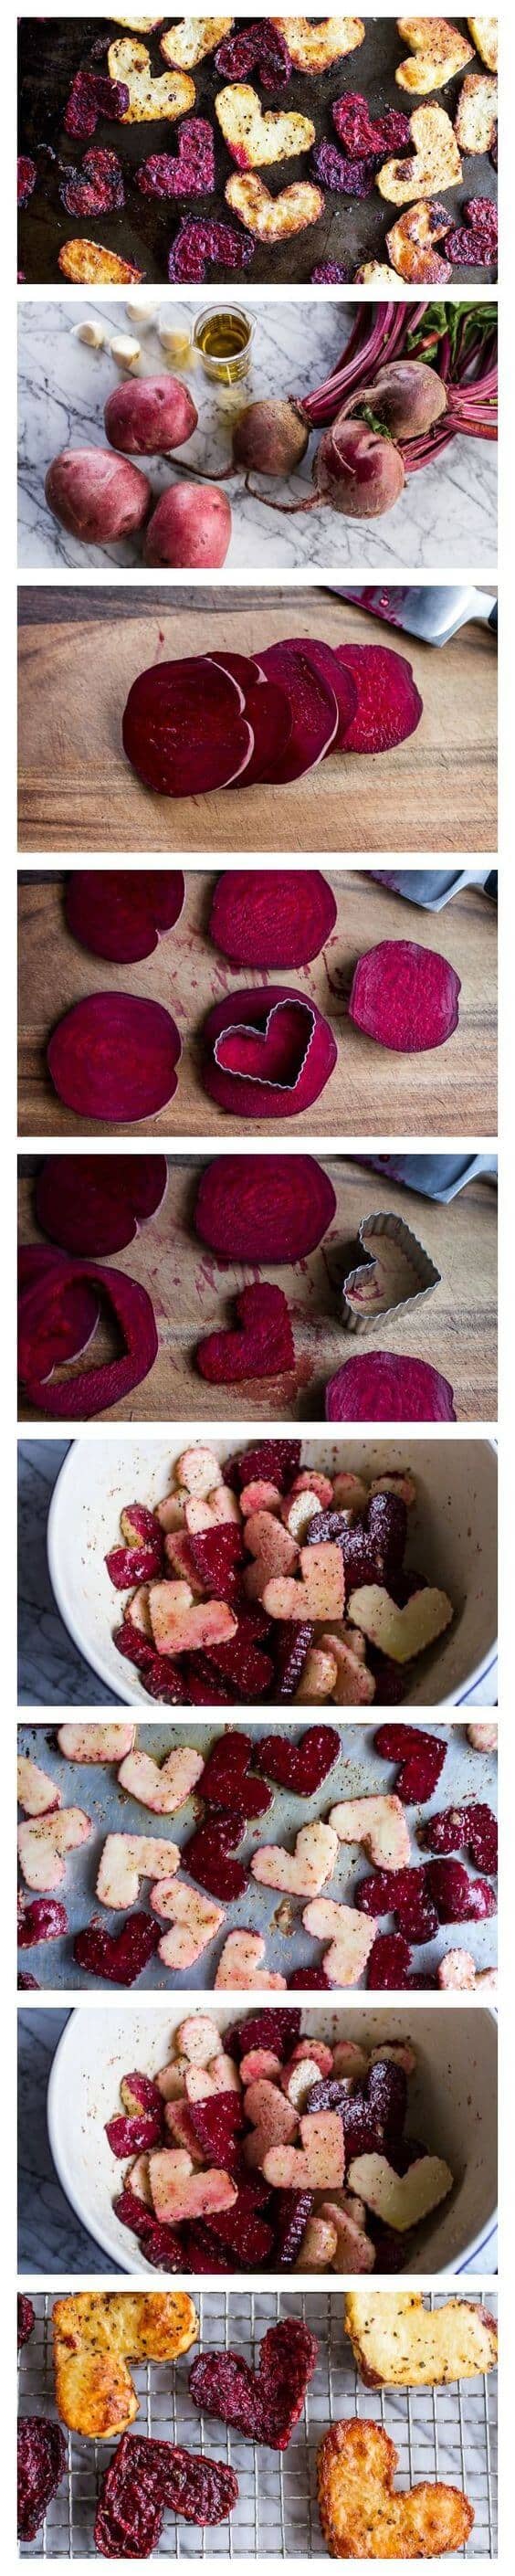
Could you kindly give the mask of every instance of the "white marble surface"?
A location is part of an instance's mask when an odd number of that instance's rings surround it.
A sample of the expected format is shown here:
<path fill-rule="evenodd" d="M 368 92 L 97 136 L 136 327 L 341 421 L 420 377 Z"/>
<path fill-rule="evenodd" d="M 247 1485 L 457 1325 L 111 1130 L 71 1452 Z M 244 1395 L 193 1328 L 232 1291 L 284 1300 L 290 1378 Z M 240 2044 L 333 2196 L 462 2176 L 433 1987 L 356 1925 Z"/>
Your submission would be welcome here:
<path fill-rule="evenodd" d="M 497 452 L 494 443 L 458 438 L 438 463 L 411 477 L 396 508 L 378 522 L 354 524 L 328 509 L 285 520 L 245 493 L 242 483 L 228 485 L 233 509 L 233 534 L 225 571 L 255 574 L 354 567 L 434 569 L 448 565 L 486 570 L 496 564 Z M 101 320 L 110 333 L 129 330 L 123 303 L 35 302 L 19 297 L 19 563 L 22 570 L 136 566 L 141 560 L 140 541 L 131 538 L 105 548 L 81 546 L 49 513 L 43 496 L 47 465 L 64 446 L 104 445 L 103 414 L 105 399 L 121 375 L 107 347 L 98 353 L 73 338 L 73 325 L 86 316 Z M 322 382 L 347 342 L 353 310 L 329 299 L 289 304 L 283 292 L 280 299 L 256 304 L 252 371 L 236 400 L 274 393 L 304 393 Z M 228 461 L 234 396 L 220 395 L 206 379 L 200 361 L 184 376 L 199 409 L 199 426 L 183 455 L 208 476 Z M 163 373 L 167 364 L 155 331 L 149 332 L 142 343 L 138 373 Z M 150 478 L 156 497 L 173 479 L 177 460 L 151 459 Z M 160 312 L 178 328 L 199 308 L 164 301 Z M 301 498 L 310 495 L 313 442 L 294 482 Z M 272 495 L 282 495 L 283 486 L 272 484 Z"/>

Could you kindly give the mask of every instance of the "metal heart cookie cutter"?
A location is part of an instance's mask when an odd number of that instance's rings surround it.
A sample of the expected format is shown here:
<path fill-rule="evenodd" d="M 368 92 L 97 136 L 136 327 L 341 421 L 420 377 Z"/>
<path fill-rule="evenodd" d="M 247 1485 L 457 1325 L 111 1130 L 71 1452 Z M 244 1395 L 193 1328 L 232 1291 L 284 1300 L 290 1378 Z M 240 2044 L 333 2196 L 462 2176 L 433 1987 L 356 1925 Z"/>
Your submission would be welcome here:
<path fill-rule="evenodd" d="M 365 1329 L 383 1314 L 393 1315 L 412 1306 L 429 1295 L 440 1282 L 441 1274 L 417 1238 L 401 1217 L 385 1212 L 373 1212 L 362 1220 L 358 1230 L 358 1239 L 367 1258 L 363 1265 L 350 1271 L 344 1279 L 342 1292 L 343 1320 L 346 1330 L 360 1331 Z"/>

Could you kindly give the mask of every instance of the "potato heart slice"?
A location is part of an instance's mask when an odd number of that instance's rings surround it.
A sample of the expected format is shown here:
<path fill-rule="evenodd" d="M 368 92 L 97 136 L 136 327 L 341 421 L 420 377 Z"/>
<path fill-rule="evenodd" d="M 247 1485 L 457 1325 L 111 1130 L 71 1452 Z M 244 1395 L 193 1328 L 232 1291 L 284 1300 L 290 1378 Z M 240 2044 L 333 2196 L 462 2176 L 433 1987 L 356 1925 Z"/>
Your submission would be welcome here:
<path fill-rule="evenodd" d="M 248 83 L 232 83 L 219 92 L 215 99 L 215 111 L 228 149 L 239 167 L 245 170 L 278 164 L 289 158 L 295 157 L 312 148 L 315 142 L 315 128 L 310 119 L 290 112 L 273 113 L 270 109 L 263 113 L 257 91 Z"/>
<path fill-rule="evenodd" d="M 362 44 L 365 36 L 365 25 L 361 18 L 332 17 L 324 19 L 296 18 L 292 17 L 275 17 L 271 22 L 285 41 L 291 61 L 298 70 L 309 75 L 321 74 Z"/>
<path fill-rule="evenodd" d="M 425 96 L 441 88 L 461 71 L 472 58 L 473 49 L 460 31 L 445 19 L 421 16 L 414 18 L 402 18 L 397 21 L 399 36 L 410 47 L 413 59 L 408 59 L 399 65 L 395 73 L 396 84 L 403 90 Z"/>
<path fill-rule="evenodd" d="M 382 196 L 392 203 L 402 206 L 414 199 L 432 198 L 438 189 L 447 190 L 459 183 L 462 177 L 462 164 L 452 124 L 446 110 L 434 104 L 417 109 L 409 121 L 414 150 L 412 156 L 406 159 L 394 158 L 384 163 L 377 175 L 377 186 Z"/>
<path fill-rule="evenodd" d="M 271 195 L 258 175 L 248 172 L 232 174 L 225 187 L 226 200 L 246 228 L 259 239 L 279 242 L 292 236 L 318 221 L 324 210 L 324 198 L 322 190 L 307 181 L 295 182 L 275 196 Z"/>
<path fill-rule="evenodd" d="M 346 2327 L 362 2381 L 369 2386 L 432 2386 L 476 2377 L 494 2368 L 497 2357 L 497 2328 L 494 2320 L 483 2307 L 466 2299 L 452 2298 L 433 2311 L 424 2307 L 422 2293 L 397 2289 L 383 2291 L 379 2297 L 369 2290 L 347 2293 L 345 2304 Z"/>
<path fill-rule="evenodd" d="M 343 2558 L 359 2557 L 402 2560 L 457 2552 L 467 2539 L 474 2521 L 474 2512 L 466 2497 L 456 2488 L 429 2480 L 396 2495 L 392 2488 L 399 2456 L 394 2444 L 378 2423 L 356 2420 L 332 2425 L 324 2436 L 317 2458 L 317 2484 L 319 2511 L 323 2536 L 330 2555 Z"/>
<path fill-rule="evenodd" d="M 172 68 L 190 72 L 225 39 L 229 35 L 233 25 L 233 17 L 191 17 L 175 23 L 160 40 L 160 50 L 164 59 Z"/>
<path fill-rule="evenodd" d="M 426 1648 L 446 1629 L 454 1615 L 453 1607 L 446 1594 L 431 1585 L 412 1596 L 401 1610 L 379 1585 L 364 1585 L 351 1594 L 347 1607 L 350 1620 L 384 1653 L 401 1665 Z"/>
<path fill-rule="evenodd" d="M 123 81 L 129 92 L 129 106 L 121 122 L 174 120 L 195 106 L 195 85 L 191 78 L 176 72 L 167 72 L 156 80 L 152 76 L 148 48 L 130 36 L 117 39 L 109 48 L 108 57 L 109 75 L 113 81 Z"/>

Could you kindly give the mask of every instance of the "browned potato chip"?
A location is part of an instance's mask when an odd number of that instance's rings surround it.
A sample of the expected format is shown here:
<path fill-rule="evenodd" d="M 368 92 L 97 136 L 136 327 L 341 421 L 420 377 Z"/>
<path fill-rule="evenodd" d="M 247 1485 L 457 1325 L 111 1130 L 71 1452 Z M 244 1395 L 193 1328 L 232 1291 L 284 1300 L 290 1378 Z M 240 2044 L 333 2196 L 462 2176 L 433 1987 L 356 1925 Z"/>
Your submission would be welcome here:
<path fill-rule="evenodd" d="M 459 145 L 463 152 L 470 154 L 484 154 L 490 151 L 494 138 L 497 120 L 498 91 L 496 78 L 485 74 L 471 74 L 465 77 L 461 90 L 454 122 L 454 131 Z"/>
<path fill-rule="evenodd" d="M 227 85 L 215 98 L 215 110 L 227 146 L 240 168 L 257 168 L 295 157 L 310 149 L 315 141 L 315 128 L 311 121 L 296 113 L 263 111 L 258 94 L 248 83 Z"/>
<path fill-rule="evenodd" d="M 58 264 L 63 275 L 74 283 L 115 284 L 140 282 L 146 273 L 103 246 L 85 238 L 76 237 L 69 240 L 62 245 L 58 257 Z"/>
<path fill-rule="evenodd" d="M 360 18 L 337 18 L 317 19 L 286 17 L 275 17 L 270 21 L 283 37 L 292 61 L 296 68 L 309 75 L 320 74 L 361 45 L 365 35 L 365 24 Z"/>
<path fill-rule="evenodd" d="M 323 192 L 309 182 L 298 182 L 285 189 L 276 197 L 272 197 L 260 178 L 249 173 L 233 173 L 226 184 L 225 195 L 227 201 L 247 229 L 261 240 L 281 241 L 315 223 L 323 211 L 324 201 Z"/>
<path fill-rule="evenodd" d="M 397 68 L 394 79 L 401 88 L 415 94 L 426 95 L 440 88 L 472 59 L 472 48 L 456 28 L 444 19 L 424 17 L 397 19 L 399 35 L 411 48 L 415 59 L 408 59 Z"/>
<path fill-rule="evenodd" d="M 443 238 L 450 228 L 450 220 L 446 208 L 435 203 L 429 204 L 421 202 L 408 208 L 386 235 L 386 247 L 395 272 L 410 283 L 444 284 L 452 278 L 452 267 L 433 247 L 438 240 Z"/>
<path fill-rule="evenodd" d="M 458 184 L 462 176 L 462 165 L 451 121 L 446 111 L 435 104 L 415 110 L 410 120 L 410 130 L 415 148 L 413 156 L 405 160 L 392 159 L 384 164 L 377 174 L 377 186 L 383 197 L 395 204 L 402 205 L 413 199 L 432 196 L 437 189 L 448 189 Z"/>
<path fill-rule="evenodd" d="M 108 54 L 108 68 L 110 79 L 124 83 L 129 91 L 129 105 L 122 122 L 156 121 L 161 119 L 174 120 L 195 106 L 195 88 L 193 80 L 180 73 L 169 72 L 154 80 L 152 75 L 148 48 L 131 37 L 117 39 L 110 47 Z"/>
<path fill-rule="evenodd" d="M 194 70 L 201 61 L 218 47 L 229 34 L 233 25 L 233 17 L 208 18 L 192 17 L 175 23 L 161 40 L 160 50 L 165 60 L 173 67 L 188 71 Z"/>
<path fill-rule="evenodd" d="M 110 12 L 110 21 L 131 31 L 133 35 L 145 35 L 153 32 L 163 21 L 162 17 L 156 17 L 145 16 L 139 17 L 135 15 Z"/>
<path fill-rule="evenodd" d="M 396 271 L 391 267 L 379 261 L 372 260 L 367 262 L 355 272 L 355 282 L 362 283 L 382 283 L 386 284 L 397 283 Z"/>
<path fill-rule="evenodd" d="M 489 18 L 469 18 L 468 23 L 473 42 L 476 50 L 488 70 L 497 72 L 498 66 L 498 22 L 496 17 Z"/>

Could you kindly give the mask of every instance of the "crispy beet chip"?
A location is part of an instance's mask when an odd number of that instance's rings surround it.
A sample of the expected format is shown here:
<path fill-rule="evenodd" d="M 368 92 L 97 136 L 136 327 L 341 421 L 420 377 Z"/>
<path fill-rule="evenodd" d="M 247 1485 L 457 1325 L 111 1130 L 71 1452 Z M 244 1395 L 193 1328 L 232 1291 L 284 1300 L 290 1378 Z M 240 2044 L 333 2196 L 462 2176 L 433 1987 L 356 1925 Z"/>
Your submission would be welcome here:
<path fill-rule="evenodd" d="M 28 156 L 19 156 L 17 164 L 17 200 L 18 208 L 22 209 L 27 206 L 36 184 L 37 176 L 37 170 L 34 161 Z"/>
<path fill-rule="evenodd" d="M 217 2167 L 220 2171 L 237 2172 L 239 2168 L 241 2135 L 246 2125 L 242 2096 L 233 2091 L 219 2093 L 199 2102 L 188 2104 L 191 2121 L 199 2145 L 208 2163 Z"/>
<path fill-rule="evenodd" d="M 71 170 L 59 191 L 61 201 L 67 212 L 80 218 L 87 218 L 123 207 L 125 200 L 123 175 L 118 156 L 112 151 L 106 148 L 95 147 L 85 154 L 81 172 Z"/>
<path fill-rule="evenodd" d="M 447 234 L 445 244 L 445 257 L 452 265 L 479 267 L 496 267 L 498 252 L 497 223 L 483 220 L 451 231 Z M 485 204 L 491 201 L 477 201 Z"/>
<path fill-rule="evenodd" d="M 63 2432 L 58 2425 L 42 2415 L 21 2418 L 18 2424 L 18 2538 L 24 2542 L 31 2542 L 36 2538 L 50 2504 L 59 2486 L 66 2468 L 66 2446 Z"/>
<path fill-rule="evenodd" d="M 53 1897 L 39 1897 L 26 1904 L 25 1899 L 21 1897 L 18 1916 L 18 1947 L 24 1949 L 65 1935 L 69 1928 L 67 1912 L 63 1904 Z"/>
<path fill-rule="evenodd" d="M 283 2064 L 288 2059 L 300 2036 L 301 2022 L 301 2010 L 279 2007 L 270 2007 L 241 2016 L 224 2034 L 224 2045 L 228 2052 L 237 2057 L 238 2062 L 252 2049 L 266 2049 L 277 2055 Z"/>
<path fill-rule="evenodd" d="M 213 192 L 215 185 L 215 161 L 213 132 L 207 118 L 190 116 L 185 118 L 178 129 L 176 154 L 158 153 L 149 156 L 136 173 L 138 188 L 143 195 L 168 201 L 178 197 L 195 197 Z"/>
<path fill-rule="evenodd" d="M 236 1807 L 248 1820 L 258 1817 L 265 1812 L 271 1802 L 270 1792 L 265 1791 L 262 1781 L 252 1774 L 254 1748 L 252 1739 L 242 1731 L 225 1729 L 210 1750 L 198 1787 L 199 1795 L 210 1804 L 228 1810 Z"/>
<path fill-rule="evenodd" d="M 238 1600 L 241 1587 L 241 1570 L 244 1560 L 244 1545 L 241 1527 L 231 1521 L 198 1533 L 190 1533 L 189 1542 L 196 1572 L 208 1595 L 229 1604 Z"/>
<path fill-rule="evenodd" d="M 311 1796 L 319 1788 L 336 1761 L 341 1749 L 340 1736 L 336 1729 L 322 1723 L 303 1730 L 298 1743 L 293 1745 L 289 1737 L 274 1733 L 261 1739 L 256 1749 L 255 1758 L 257 1768 L 280 1786 L 300 1796 Z"/>
<path fill-rule="evenodd" d="M 29 2339 L 33 2330 L 35 2319 L 35 2314 L 32 2301 L 27 2295 L 19 2294 L 17 2302 L 17 2337 L 18 2351 L 22 2348 Z"/>
<path fill-rule="evenodd" d="M 152 2556 L 158 2547 L 166 2508 L 199 2526 L 214 2526 L 227 2519 L 239 2496 L 238 2482 L 231 2468 L 165 2441 L 124 2434 L 103 2476 L 95 2522 L 94 2539 L 97 2552 L 108 2557 L 124 2560 Z"/>
<path fill-rule="evenodd" d="M 205 282 L 208 267 L 216 267 L 224 271 L 238 272 L 250 265 L 254 254 L 254 244 L 247 234 L 238 234 L 224 222 L 204 218 L 183 220 L 169 254 L 168 273 L 170 282 Z"/>
<path fill-rule="evenodd" d="M 436 1787 L 446 1758 L 447 1746 L 443 1739 L 430 1735 L 421 1727 L 387 1725 L 378 1727 L 374 1739 L 374 1750 L 386 1760 L 400 1765 L 395 1782 L 395 1793 L 406 1805 L 426 1803 Z"/>
<path fill-rule="evenodd" d="M 350 92 L 332 103 L 332 118 L 340 141 L 346 154 L 358 161 L 370 159 L 379 161 L 389 154 L 394 155 L 411 150 L 410 120 L 401 112 L 391 108 L 372 114 L 363 95 Z"/>
<path fill-rule="evenodd" d="M 217 2417 L 256 2442 L 281 2451 L 286 2449 L 303 2409 L 307 2387 L 315 2369 L 318 2353 L 317 2339 L 300 2320 L 290 2317 L 267 2331 L 259 2348 L 258 2371 L 252 2371 L 239 2354 L 231 2351 L 200 2355 L 195 2362 L 189 2376 L 189 2387 L 194 2404 L 203 2412 Z"/>
<path fill-rule="evenodd" d="M 349 270 L 333 262 L 317 264 L 311 274 L 311 283 L 330 284 L 342 284 L 347 282 L 350 274 Z"/>
<path fill-rule="evenodd" d="M 96 1917 L 76 1937 L 74 1943 L 74 1957 L 78 1965 L 90 1974 L 122 1986 L 131 1986 L 142 1973 L 149 1960 L 157 1950 L 161 1934 L 161 1928 L 154 1918 L 135 1910 L 113 1936 Z"/>
<path fill-rule="evenodd" d="M 274 2193 L 273 2216 L 275 2234 L 274 2255 L 274 2268 L 287 2269 L 296 2264 L 306 2227 L 314 2206 L 314 2193 L 310 2191 L 299 2192 L 283 2189 Z"/>
<path fill-rule="evenodd" d="M 82 69 L 77 72 L 72 85 L 64 116 L 64 131 L 74 139 L 88 139 L 94 135 L 99 118 L 104 117 L 117 121 L 123 120 L 130 105 L 129 91 L 125 83 L 111 81 L 108 77 L 86 69 Z"/>
<path fill-rule="evenodd" d="M 222 1903 L 234 1901 L 243 1894 L 248 1884 L 248 1869 L 230 1856 L 246 1832 L 246 1819 L 242 1809 L 234 1808 L 226 1813 L 218 1812 L 203 1824 L 183 1847 L 182 1857 L 185 1868 L 191 1877 Z"/>
<path fill-rule="evenodd" d="M 498 1863 L 498 1836 L 497 1821 L 490 1807 L 482 1802 L 471 1802 L 460 1806 L 452 1807 L 430 1818 L 423 1828 L 420 1838 L 425 1848 L 436 1854 L 447 1855 L 467 1849 L 477 1869 L 486 1871 L 488 1875 L 495 1875 Z"/>
<path fill-rule="evenodd" d="M 291 76 L 292 64 L 285 39 L 271 19 L 240 27 L 237 33 L 223 40 L 215 55 L 216 69 L 226 82 L 248 82 L 256 72 L 261 85 L 266 90 L 279 90 L 287 85 Z"/>
<path fill-rule="evenodd" d="M 324 139 L 313 151 L 313 165 L 317 178 L 321 184 L 336 193 L 359 199 L 367 198 L 374 191 L 377 160 L 369 158 L 351 160 L 340 152 L 334 144 Z"/>
<path fill-rule="evenodd" d="M 425 1868 L 408 1867 L 395 1871 L 377 1870 L 371 1877 L 359 1881 L 354 1892 L 356 1907 L 369 1916 L 378 1917 L 391 1914 L 405 1938 L 420 1945 L 435 1937 L 438 1926 L 438 1916 L 432 1890 L 428 1885 L 428 1872 Z"/>

